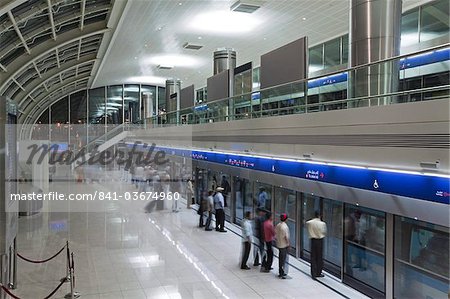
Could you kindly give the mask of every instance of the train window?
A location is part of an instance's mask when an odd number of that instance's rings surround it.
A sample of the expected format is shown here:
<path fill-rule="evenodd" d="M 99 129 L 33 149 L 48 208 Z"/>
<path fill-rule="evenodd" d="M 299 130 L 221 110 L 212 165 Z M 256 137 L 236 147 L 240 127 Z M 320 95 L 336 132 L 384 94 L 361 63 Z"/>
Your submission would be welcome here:
<path fill-rule="evenodd" d="M 449 229 L 445 227 L 419 221 L 404 217 L 395 216 L 395 253 L 394 276 L 394 291 L 395 297 L 436 298 L 442 298 L 447 297 L 449 281 Z"/>
<path fill-rule="evenodd" d="M 441 0 L 432 3 L 428 5 L 423 5 L 421 12 L 421 22 L 420 37 L 420 41 L 424 41 L 433 39 L 443 35 L 448 35 L 449 25 L 449 5 L 448 0 Z"/>

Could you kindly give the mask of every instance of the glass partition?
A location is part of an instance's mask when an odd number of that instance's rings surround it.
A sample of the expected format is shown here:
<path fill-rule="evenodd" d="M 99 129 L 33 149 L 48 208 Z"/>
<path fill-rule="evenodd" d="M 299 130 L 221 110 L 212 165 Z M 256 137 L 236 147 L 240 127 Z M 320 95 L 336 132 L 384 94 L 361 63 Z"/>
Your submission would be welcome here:
<path fill-rule="evenodd" d="M 272 211 L 272 187 L 271 185 L 259 182 L 255 182 L 254 185 L 254 192 L 256 207 L 257 208 L 266 209 L 264 210 Z"/>
<path fill-rule="evenodd" d="M 275 223 L 280 223 L 280 218 L 279 218 L 282 213 L 286 213 L 288 216 L 287 224 L 289 228 L 290 238 L 291 247 L 290 248 L 291 253 L 295 253 L 296 243 L 296 228 L 297 210 L 297 206 L 296 193 L 295 191 L 279 187 L 275 187 L 275 193 L 274 197 L 275 203 L 275 218 L 274 216 Z"/>
<path fill-rule="evenodd" d="M 413 45 L 419 43 L 419 25 L 418 27 L 419 19 L 419 8 L 410 11 L 403 15 L 401 22 L 401 45 L 405 47 Z"/>
<path fill-rule="evenodd" d="M 419 221 L 404 217 L 395 216 L 395 252 L 394 256 L 395 260 L 394 267 L 394 296 L 397 298 L 447 298 L 450 284 L 449 275 L 449 228 Z"/>
<path fill-rule="evenodd" d="M 347 280 L 350 284 L 354 281 L 364 284 L 371 287 L 381 293 L 385 293 L 385 214 L 381 212 L 366 208 L 350 205 L 346 205 L 345 210 L 344 227 L 345 233 L 344 256 L 345 260 L 344 273 L 344 280 Z"/>
<path fill-rule="evenodd" d="M 301 256 L 309 261 L 310 257 L 311 243 L 307 229 L 306 222 L 314 218 L 316 210 L 319 214 L 321 210 L 320 207 L 320 197 L 314 195 L 306 193 L 302 193 L 302 233 L 301 231 L 302 241 Z"/>

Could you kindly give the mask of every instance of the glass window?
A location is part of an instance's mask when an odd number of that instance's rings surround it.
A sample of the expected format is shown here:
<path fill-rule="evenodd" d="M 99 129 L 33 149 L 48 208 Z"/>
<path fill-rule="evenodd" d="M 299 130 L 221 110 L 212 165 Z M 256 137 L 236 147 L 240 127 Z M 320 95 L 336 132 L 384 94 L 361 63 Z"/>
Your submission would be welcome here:
<path fill-rule="evenodd" d="M 352 205 L 346 205 L 344 225 L 345 233 L 345 244 L 344 249 L 345 253 L 345 264 L 344 271 L 345 275 L 357 280 L 383 293 L 385 290 L 385 214 L 381 212 Z"/>
<path fill-rule="evenodd" d="M 33 127 L 33 132 L 32 139 L 35 140 L 49 140 L 49 131 L 50 125 L 49 127 L 50 121 L 50 110 L 49 108 L 43 112 L 36 123 Z"/>
<path fill-rule="evenodd" d="M 141 115 L 145 117 L 149 117 L 148 113 L 149 114 L 152 114 L 150 115 L 155 116 L 157 111 L 156 106 L 156 88 L 157 87 L 153 86 L 142 85 L 141 88 L 141 97 L 142 101 L 141 110 Z M 151 103 L 151 109 L 145 108 L 146 104 L 147 105 Z M 147 114 L 143 114 L 146 112 L 147 110 Z"/>
<path fill-rule="evenodd" d="M 265 209 L 271 212 L 272 187 L 271 185 L 258 182 L 257 181 L 254 185 L 254 191 L 256 204 L 256 208 L 260 208 Z"/>
<path fill-rule="evenodd" d="M 72 125 L 70 129 L 71 135 L 70 142 L 71 140 L 71 147 L 74 149 L 78 149 L 85 145 L 87 142 L 87 91 L 84 90 L 70 95 L 70 121 Z"/>
<path fill-rule="evenodd" d="M 123 124 L 123 87 L 121 84 L 116 86 L 107 86 L 107 102 L 106 106 L 107 112 L 107 118 L 108 128 L 114 128 L 118 124 Z"/>
<path fill-rule="evenodd" d="M 440 0 L 423 6 L 421 12 L 421 20 L 420 37 L 420 41 L 424 41 L 433 39 L 442 35 L 448 35 L 449 31 L 449 5 L 448 0 Z"/>
<path fill-rule="evenodd" d="M 69 98 L 65 97 L 57 102 L 51 106 L 51 121 L 53 125 L 51 127 L 51 140 L 54 141 L 69 142 Z"/>
<path fill-rule="evenodd" d="M 326 42 L 324 45 L 324 60 L 325 68 L 338 65 L 340 64 L 340 50 L 341 52 L 340 45 L 340 38 L 339 38 Z"/>
<path fill-rule="evenodd" d="M 394 297 L 399 298 L 447 298 L 449 287 L 449 228 L 444 227 L 403 217 L 395 216 L 395 252 L 394 275 Z"/>
<path fill-rule="evenodd" d="M 290 236 L 291 250 L 295 250 L 296 246 L 296 212 L 297 207 L 296 204 L 296 192 L 288 189 L 276 187 L 275 190 L 275 215 L 274 219 L 276 223 L 279 223 L 279 218 L 280 214 L 285 213 L 288 215 L 287 226 L 288 224 Z"/>
<path fill-rule="evenodd" d="M 139 85 L 125 85 L 124 92 L 124 123 L 133 123 L 140 120 L 140 89 Z"/>
<path fill-rule="evenodd" d="M 309 73 L 311 73 L 320 70 L 324 68 L 323 59 L 323 44 L 320 44 L 320 45 L 313 47 L 309 49 Z"/>
<path fill-rule="evenodd" d="M 89 141 L 101 136 L 105 133 L 105 121 L 106 117 L 105 96 L 105 87 L 98 88 L 89 90 L 88 107 L 88 133 Z"/>
<path fill-rule="evenodd" d="M 348 63 L 349 44 L 349 38 L 348 34 L 347 34 L 342 37 L 342 64 Z"/>
<path fill-rule="evenodd" d="M 165 112 L 167 111 L 166 108 L 165 91 L 165 88 L 163 87 L 158 87 L 158 110 L 160 115 L 162 113 L 160 112 Z"/>
<path fill-rule="evenodd" d="M 259 90 L 260 86 L 260 67 L 257 67 L 253 69 L 252 76 L 252 91 Z"/>
<path fill-rule="evenodd" d="M 419 14 L 419 9 L 417 8 L 407 13 L 402 16 L 401 25 L 401 46 L 404 47 L 416 44 L 419 42 L 418 24 Z"/>

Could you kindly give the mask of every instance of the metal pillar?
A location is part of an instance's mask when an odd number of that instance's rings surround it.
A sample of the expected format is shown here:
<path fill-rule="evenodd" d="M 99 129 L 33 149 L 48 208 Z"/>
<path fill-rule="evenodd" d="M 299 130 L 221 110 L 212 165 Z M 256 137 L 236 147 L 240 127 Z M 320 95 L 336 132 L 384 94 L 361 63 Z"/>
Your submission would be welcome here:
<path fill-rule="evenodd" d="M 400 55 L 400 41 L 402 0 L 350 0 L 349 49 L 349 61 L 350 67 L 354 67 Z M 390 93 L 398 90 L 398 65 L 397 61 L 378 64 L 370 67 L 364 67 L 351 72 L 349 75 L 350 79 L 348 89 L 350 98 L 364 97 L 364 96 Z M 387 101 L 396 101 L 388 96 L 381 98 L 375 98 L 369 102 L 368 100 L 355 101 L 352 107 L 388 104 Z"/>
<path fill-rule="evenodd" d="M 229 70 L 229 96 L 230 98 L 227 110 L 224 115 L 229 115 L 233 110 L 233 101 L 231 98 L 234 94 L 234 70 L 236 67 L 236 51 L 231 48 L 219 48 L 214 52 L 213 57 L 213 74 L 215 75 L 220 73 L 226 70 Z"/>
<path fill-rule="evenodd" d="M 172 112 L 177 111 L 176 119 L 176 124 L 179 124 L 180 120 L 179 109 L 180 111 L 180 101 L 181 81 L 178 79 L 168 79 L 170 80 L 166 80 L 166 112 L 168 113 Z M 176 98 L 171 98 L 172 94 L 176 94 Z"/>

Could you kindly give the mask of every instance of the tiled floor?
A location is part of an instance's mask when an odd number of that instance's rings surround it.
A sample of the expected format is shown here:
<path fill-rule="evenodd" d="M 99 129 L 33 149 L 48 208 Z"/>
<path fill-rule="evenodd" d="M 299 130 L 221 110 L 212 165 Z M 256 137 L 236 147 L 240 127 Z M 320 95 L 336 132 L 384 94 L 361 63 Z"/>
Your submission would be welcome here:
<path fill-rule="evenodd" d="M 41 213 L 33 216 L 20 218 L 19 225 L 18 247 L 21 254 L 36 259 L 48 257 L 62 247 L 67 239 L 70 241 L 70 249 L 75 253 L 76 289 L 84 299 L 101 298 L 210 298 L 219 297 L 242 298 L 341 298 L 338 294 L 291 267 L 289 274 L 293 279 L 281 280 L 276 277 L 277 261 L 275 258 L 272 273 L 261 273 L 254 267 L 248 271 L 240 270 L 238 264 L 241 248 L 240 238 L 232 232 L 225 233 L 207 232 L 196 227 L 198 219 L 194 211 L 186 209 L 184 205 L 179 213 L 174 213 L 164 210 L 147 214 L 142 211 L 145 203 L 133 204 L 119 201 L 107 203 L 107 212 Z M 65 259 L 63 255 L 45 264 L 34 265 L 18 260 L 18 289 L 13 292 L 22 298 L 44 298 L 58 283 L 60 278 L 65 275 Z M 54 184 L 53 189 L 63 192 L 68 190 L 77 191 L 108 189 L 107 183 L 80 184 L 65 186 L 69 183 Z M 69 284 L 64 284 L 62 289 L 56 293 L 55 298 L 61 298 L 68 292 Z M 127 183 L 123 183 L 122 189 L 133 188 Z"/>

